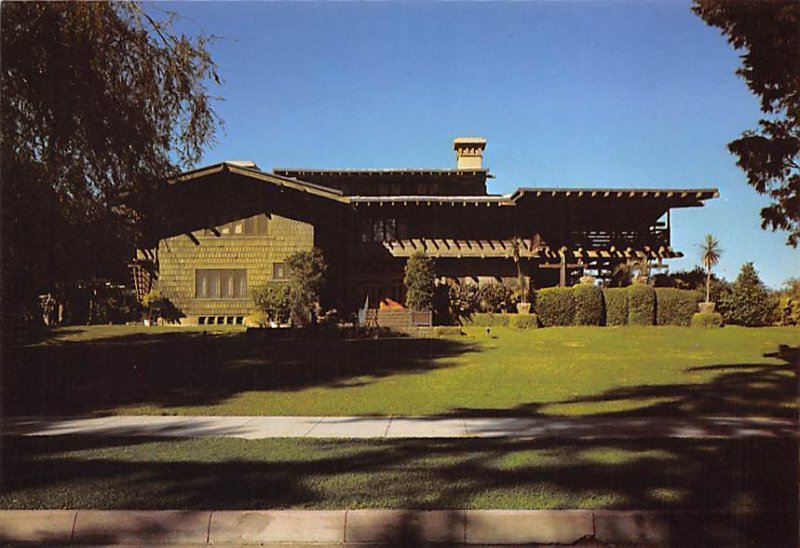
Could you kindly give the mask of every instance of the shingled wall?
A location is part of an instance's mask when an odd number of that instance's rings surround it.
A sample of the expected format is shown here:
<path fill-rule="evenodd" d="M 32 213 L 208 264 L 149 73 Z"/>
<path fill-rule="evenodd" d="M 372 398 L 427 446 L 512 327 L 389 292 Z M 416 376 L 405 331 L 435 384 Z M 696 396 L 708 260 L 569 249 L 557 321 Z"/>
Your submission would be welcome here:
<path fill-rule="evenodd" d="M 185 234 L 162 240 L 158 248 L 159 268 L 158 288 L 164 296 L 170 299 L 185 316 L 181 323 L 194 324 L 200 316 L 244 316 L 252 310 L 252 300 L 249 296 L 243 299 L 195 299 L 195 270 L 200 269 L 246 269 L 248 292 L 272 279 L 273 264 L 283 262 L 285 258 L 295 252 L 311 249 L 314 243 L 314 227 L 308 224 L 272 214 L 267 236 L 204 235 L 203 230 L 192 233 L 196 241 Z"/>

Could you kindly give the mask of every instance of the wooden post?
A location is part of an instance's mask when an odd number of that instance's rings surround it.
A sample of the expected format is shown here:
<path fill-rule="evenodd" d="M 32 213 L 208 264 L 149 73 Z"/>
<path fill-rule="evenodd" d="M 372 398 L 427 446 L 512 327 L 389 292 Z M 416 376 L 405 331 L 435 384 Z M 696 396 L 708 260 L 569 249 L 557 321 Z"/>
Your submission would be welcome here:
<path fill-rule="evenodd" d="M 566 287 L 566 257 L 562 254 L 560 263 L 559 280 L 559 287 Z"/>

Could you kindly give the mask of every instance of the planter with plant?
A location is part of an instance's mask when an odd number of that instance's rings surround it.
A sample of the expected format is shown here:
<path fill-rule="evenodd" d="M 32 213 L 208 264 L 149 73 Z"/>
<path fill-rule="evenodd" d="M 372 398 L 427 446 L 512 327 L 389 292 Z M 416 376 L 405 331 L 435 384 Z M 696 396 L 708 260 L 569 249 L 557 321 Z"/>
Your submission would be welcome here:
<path fill-rule="evenodd" d="M 517 282 L 516 293 L 519 300 L 516 305 L 517 312 L 521 314 L 530 314 L 531 304 L 528 298 L 529 288 L 528 279 L 523 275 L 520 263 L 523 249 L 525 245 L 524 241 L 518 237 L 514 237 L 511 241 L 512 258 L 515 264 L 517 275 Z"/>

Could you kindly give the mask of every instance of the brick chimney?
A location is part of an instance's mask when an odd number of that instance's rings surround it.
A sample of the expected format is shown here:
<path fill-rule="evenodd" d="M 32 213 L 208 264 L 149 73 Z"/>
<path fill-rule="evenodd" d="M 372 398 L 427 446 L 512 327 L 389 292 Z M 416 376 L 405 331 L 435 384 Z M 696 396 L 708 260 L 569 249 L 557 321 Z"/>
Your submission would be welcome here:
<path fill-rule="evenodd" d="M 479 137 L 457 137 L 453 143 L 453 148 L 456 152 L 457 164 L 457 170 L 477 170 L 482 169 L 482 154 L 487 142 L 485 138 Z"/>

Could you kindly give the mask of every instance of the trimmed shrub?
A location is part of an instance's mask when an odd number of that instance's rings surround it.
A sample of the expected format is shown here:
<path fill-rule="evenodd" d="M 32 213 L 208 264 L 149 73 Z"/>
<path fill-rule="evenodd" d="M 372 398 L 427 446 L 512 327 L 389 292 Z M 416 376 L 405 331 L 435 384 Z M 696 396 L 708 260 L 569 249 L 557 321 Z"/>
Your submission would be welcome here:
<path fill-rule="evenodd" d="M 535 314 L 509 314 L 509 326 L 512 327 L 522 329 L 537 328 L 539 327 L 538 316 Z"/>
<path fill-rule="evenodd" d="M 553 287 L 538 290 L 535 295 L 535 310 L 543 327 L 556 326 L 568 326 L 574 324 L 575 314 L 575 301 L 572 288 Z"/>
<path fill-rule="evenodd" d="M 723 319 L 721 314 L 717 312 L 709 312 L 705 313 L 695 313 L 691 319 L 691 327 L 698 327 L 707 328 L 710 327 L 721 327 L 723 324 Z"/>
<path fill-rule="evenodd" d="M 627 325 L 628 321 L 628 288 L 607 288 L 602 290 L 605 312 L 605 325 L 610 326 L 620 326 Z"/>
<path fill-rule="evenodd" d="M 687 326 L 691 324 L 692 317 L 697 311 L 697 306 L 700 296 L 696 291 L 671 288 L 656 288 L 656 321 L 657 325 L 674 325 Z"/>
<path fill-rule="evenodd" d="M 651 286 L 644 284 L 633 284 L 627 288 L 628 292 L 628 324 L 650 326 L 655 324 L 656 295 L 655 290 Z"/>
<path fill-rule="evenodd" d="M 585 284 L 581 284 L 573 287 L 573 293 L 575 304 L 575 312 L 574 321 L 575 325 L 593 325 L 597 326 L 602 325 L 603 315 L 603 294 L 601 289 L 595 285 Z"/>
<path fill-rule="evenodd" d="M 433 328 L 433 333 L 435 337 L 461 336 L 465 334 L 462 331 L 460 326 L 437 326 Z"/>
<path fill-rule="evenodd" d="M 469 325 L 484 327 L 505 326 L 509 326 L 509 314 L 481 313 L 475 313 L 469 320 Z"/>

